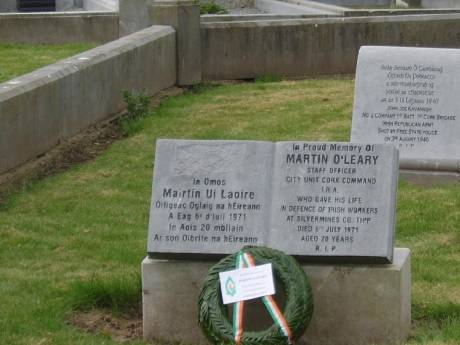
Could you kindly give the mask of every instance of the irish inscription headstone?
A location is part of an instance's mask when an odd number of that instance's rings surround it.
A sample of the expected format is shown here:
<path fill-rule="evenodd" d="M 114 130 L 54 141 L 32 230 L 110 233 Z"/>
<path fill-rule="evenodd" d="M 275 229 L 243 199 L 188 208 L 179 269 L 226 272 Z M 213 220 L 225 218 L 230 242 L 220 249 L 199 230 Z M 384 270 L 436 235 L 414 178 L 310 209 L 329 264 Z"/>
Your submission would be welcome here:
<path fill-rule="evenodd" d="M 351 138 L 351 142 L 370 142 L 391 143 L 400 149 L 400 167 L 435 170 L 458 171 L 460 159 L 460 73 L 458 69 L 460 58 L 460 49 L 450 49 L 389 47 L 378 47 L 370 46 L 361 48 L 359 55 L 356 76 L 355 98 Z"/>
<path fill-rule="evenodd" d="M 243 245 L 266 245 L 300 257 L 332 258 L 369 258 L 375 261 L 392 262 L 393 249 L 398 159 L 398 153 L 393 145 L 360 143 L 283 142 L 159 140 L 157 144 L 149 229 L 148 251 L 151 255 L 174 254 L 229 254 L 240 250 Z"/>

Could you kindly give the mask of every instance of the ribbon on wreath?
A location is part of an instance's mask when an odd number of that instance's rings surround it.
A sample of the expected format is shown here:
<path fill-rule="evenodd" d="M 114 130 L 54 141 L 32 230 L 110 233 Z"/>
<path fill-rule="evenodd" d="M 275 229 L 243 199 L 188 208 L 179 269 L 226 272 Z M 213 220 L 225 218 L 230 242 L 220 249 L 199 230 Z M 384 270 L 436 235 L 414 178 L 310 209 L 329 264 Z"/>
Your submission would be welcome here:
<path fill-rule="evenodd" d="M 272 296 L 263 296 L 262 300 L 268 312 L 273 320 L 280 328 L 282 332 L 287 338 L 289 344 L 291 344 L 292 334 L 289 326 L 283 314 Z M 236 345 L 240 345 L 243 332 L 244 301 L 234 303 L 233 316 L 233 332 Z M 240 251 L 237 257 L 236 264 L 236 268 L 239 269 L 247 267 L 252 267 L 256 266 L 255 261 L 251 254 Z"/>

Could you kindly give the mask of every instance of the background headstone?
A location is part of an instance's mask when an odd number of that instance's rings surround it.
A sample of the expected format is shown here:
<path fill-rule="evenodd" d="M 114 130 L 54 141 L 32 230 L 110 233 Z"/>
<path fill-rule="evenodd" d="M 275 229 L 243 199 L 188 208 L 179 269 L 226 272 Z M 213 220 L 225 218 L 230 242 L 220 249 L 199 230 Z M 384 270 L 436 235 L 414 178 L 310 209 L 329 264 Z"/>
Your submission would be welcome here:
<path fill-rule="evenodd" d="M 359 54 L 356 76 L 356 85 L 351 138 L 351 142 L 370 142 L 391 143 L 400 149 L 400 168 L 453 171 L 458 172 L 460 159 L 460 73 L 458 69 L 460 58 L 460 50 L 450 49 L 387 47 L 362 47 Z"/>

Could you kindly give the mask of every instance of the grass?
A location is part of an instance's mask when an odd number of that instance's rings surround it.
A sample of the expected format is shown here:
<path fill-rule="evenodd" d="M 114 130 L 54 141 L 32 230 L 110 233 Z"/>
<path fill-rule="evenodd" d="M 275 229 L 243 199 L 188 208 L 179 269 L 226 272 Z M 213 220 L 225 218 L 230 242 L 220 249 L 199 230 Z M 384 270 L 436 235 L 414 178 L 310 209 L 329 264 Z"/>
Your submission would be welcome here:
<path fill-rule="evenodd" d="M 52 45 L 9 44 L 0 43 L 0 82 L 6 81 L 27 73 L 39 68 L 87 50 L 94 47 L 94 44 L 82 43 L 74 44 Z"/>
<path fill-rule="evenodd" d="M 151 186 L 154 142 L 158 138 L 285 140 L 314 140 L 347 141 L 350 133 L 353 87 L 353 80 L 348 78 L 324 79 L 231 85 L 217 87 L 199 86 L 183 95 L 167 99 L 149 116 L 133 121 L 126 127 L 130 137 L 116 143 L 94 161 L 79 165 L 64 173 L 33 183 L 10 197 L 0 210 L 0 344 L 22 345 L 29 344 L 116 344 L 106 335 L 87 334 L 64 323 L 71 310 L 107 306 L 123 311 L 138 299 L 140 290 L 138 274 L 141 262 L 146 253 L 147 228 Z M 397 234 L 397 246 L 408 246 L 412 251 L 412 289 L 414 326 L 409 345 L 452 345 L 460 342 L 460 185 L 417 187 L 402 181 L 399 188 Z"/>
<path fill-rule="evenodd" d="M 94 276 L 88 280 L 80 281 L 76 281 L 71 287 L 72 292 L 71 297 L 72 310 L 88 310 L 94 308 L 110 308 L 115 314 L 125 313 L 129 313 L 136 308 L 141 300 L 141 291 L 142 287 L 140 274 L 128 274 L 121 276 L 111 276 L 108 280 L 107 277 L 102 278 Z"/>

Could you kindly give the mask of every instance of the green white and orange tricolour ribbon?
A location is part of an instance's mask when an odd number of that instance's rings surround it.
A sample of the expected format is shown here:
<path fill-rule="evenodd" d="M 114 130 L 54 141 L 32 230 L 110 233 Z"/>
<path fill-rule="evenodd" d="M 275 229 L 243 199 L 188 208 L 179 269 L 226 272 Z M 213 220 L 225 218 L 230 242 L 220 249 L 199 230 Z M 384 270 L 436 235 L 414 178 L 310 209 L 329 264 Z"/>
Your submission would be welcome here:
<path fill-rule="evenodd" d="M 236 344 L 240 344 L 242 335 L 243 335 L 243 317 L 244 305 L 244 301 L 239 301 L 241 302 L 237 302 L 234 304 L 233 315 L 233 331 L 235 342 Z M 236 265 L 236 269 L 240 269 L 244 267 L 244 262 L 242 253 L 240 252 L 237 256 Z"/>
<path fill-rule="evenodd" d="M 280 328 L 282 332 L 288 339 L 290 345 L 292 342 L 292 334 L 288 324 L 283 314 L 272 296 L 265 296 L 261 299 L 273 320 Z M 233 313 L 233 332 L 235 339 L 235 343 L 238 345 L 240 344 L 243 332 L 243 316 L 244 302 L 243 301 L 235 303 Z M 256 266 L 254 258 L 248 253 L 241 252 L 237 255 L 236 268 L 240 269 L 240 268 Z"/>

